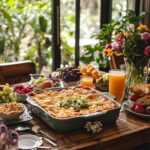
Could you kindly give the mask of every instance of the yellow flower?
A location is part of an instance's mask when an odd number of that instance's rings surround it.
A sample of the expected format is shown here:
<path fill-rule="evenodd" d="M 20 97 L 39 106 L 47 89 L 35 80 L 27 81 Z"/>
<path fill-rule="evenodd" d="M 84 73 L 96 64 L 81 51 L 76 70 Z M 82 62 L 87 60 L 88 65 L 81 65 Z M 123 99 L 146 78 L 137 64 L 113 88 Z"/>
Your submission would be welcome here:
<path fill-rule="evenodd" d="M 130 32 L 125 32 L 124 35 L 127 39 L 131 34 Z"/>
<path fill-rule="evenodd" d="M 149 29 L 147 25 L 144 25 L 142 24 L 138 26 L 137 29 L 140 30 L 149 31 Z"/>
<path fill-rule="evenodd" d="M 113 53 L 112 49 L 109 48 L 105 50 L 105 53 L 107 57 L 109 57 L 113 55 Z"/>

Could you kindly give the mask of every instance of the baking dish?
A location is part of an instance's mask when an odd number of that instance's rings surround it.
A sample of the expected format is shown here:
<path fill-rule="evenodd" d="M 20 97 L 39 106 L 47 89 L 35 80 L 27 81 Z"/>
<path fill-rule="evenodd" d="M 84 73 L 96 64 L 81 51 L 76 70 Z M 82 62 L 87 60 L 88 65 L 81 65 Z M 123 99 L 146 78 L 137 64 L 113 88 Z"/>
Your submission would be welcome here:
<path fill-rule="evenodd" d="M 29 104 L 31 108 L 31 111 L 40 118 L 53 129 L 55 130 L 62 131 L 69 131 L 77 129 L 84 127 L 85 123 L 89 121 L 100 121 L 103 123 L 114 122 L 118 118 L 120 110 L 121 105 L 117 102 L 113 100 L 109 93 L 105 92 L 106 93 L 100 93 L 111 100 L 115 102 L 116 106 L 116 108 L 111 110 L 104 111 L 92 113 L 93 114 L 84 115 L 72 118 L 57 118 L 48 113 L 45 109 L 40 106 L 34 101 L 30 95 L 28 95 L 27 101 Z M 61 90 L 59 89 L 50 89 L 53 90 Z"/>

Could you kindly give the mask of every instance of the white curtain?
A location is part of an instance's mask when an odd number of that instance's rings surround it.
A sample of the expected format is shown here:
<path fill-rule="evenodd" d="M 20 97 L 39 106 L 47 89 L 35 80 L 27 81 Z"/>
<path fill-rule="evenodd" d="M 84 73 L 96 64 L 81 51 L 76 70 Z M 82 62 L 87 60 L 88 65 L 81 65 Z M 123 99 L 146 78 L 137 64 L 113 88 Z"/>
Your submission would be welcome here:
<path fill-rule="evenodd" d="M 150 0 L 141 0 L 141 4 L 140 7 L 141 5 L 140 11 L 149 12 L 150 12 Z M 143 23 L 149 26 L 150 26 L 150 14 L 148 14 L 143 21 Z"/>

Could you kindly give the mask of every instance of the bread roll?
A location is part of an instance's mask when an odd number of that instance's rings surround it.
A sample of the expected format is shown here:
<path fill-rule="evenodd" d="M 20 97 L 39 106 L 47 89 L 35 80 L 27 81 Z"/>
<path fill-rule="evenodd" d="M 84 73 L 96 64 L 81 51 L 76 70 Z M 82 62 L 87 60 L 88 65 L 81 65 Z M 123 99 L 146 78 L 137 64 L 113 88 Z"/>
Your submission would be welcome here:
<path fill-rule="evenodd" d="M 142 95 L 149 94 L 150 92 L 150 84 L 137 84 L 131 87 L 131 92 L 132 92 L 137 95 Z"/>
<path fill-rule="evenodd" d="M 138 99 L 136 102 L 136 104 L 146 106 L 150 106 L 150 94 L 144 96 L 143 97 Z"/>

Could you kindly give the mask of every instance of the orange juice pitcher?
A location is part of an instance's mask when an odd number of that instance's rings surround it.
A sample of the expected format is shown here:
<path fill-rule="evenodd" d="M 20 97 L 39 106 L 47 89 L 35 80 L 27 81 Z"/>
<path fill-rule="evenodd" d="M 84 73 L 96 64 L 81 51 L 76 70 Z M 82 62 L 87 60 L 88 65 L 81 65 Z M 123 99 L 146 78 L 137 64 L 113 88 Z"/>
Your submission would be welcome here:
<path fill-rule="evenodd" d="M 115 96 L 117 101 L 120 102 L 121 102 L 122 98 L 123 100 L 125 88 L 125 83 L 126 75 L 124 71 L 120 70 L 110 70 L 109 73 L 109 93 L 110 93 Z"/>

